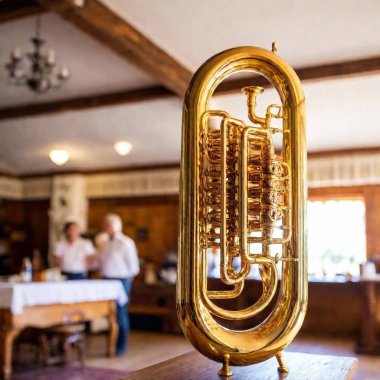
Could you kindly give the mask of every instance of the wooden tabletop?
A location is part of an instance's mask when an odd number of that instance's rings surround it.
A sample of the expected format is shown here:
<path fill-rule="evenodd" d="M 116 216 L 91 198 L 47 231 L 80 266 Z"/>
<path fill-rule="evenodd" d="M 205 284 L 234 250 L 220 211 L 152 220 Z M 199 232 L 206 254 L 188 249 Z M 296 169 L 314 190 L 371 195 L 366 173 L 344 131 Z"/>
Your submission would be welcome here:
<path fill-rule="evenodd" d="M 259 380 L 263 379 L 268 380 L 279 380 L 283 379 L 290 380 L 350 380 L 356 368 L 358 362 L 356 358 L 285 352 L 284 355 L 285 362 L 289 369 L 289 374 L 279 374 L 277 371 L 277 363 L 275 359 L 271 359 L 265 362 L 246 367 L 231 367 L 234 375 L 230 380 Z M 208 359 L 197 352 L 193 351 L 188 353 L 138 371 L 120 379 L 121 380 L 149 380 L 153 379 L 158 380 L 162 379 L 169 380 L 221 380 L 217 373 L 221 365 Z"/>

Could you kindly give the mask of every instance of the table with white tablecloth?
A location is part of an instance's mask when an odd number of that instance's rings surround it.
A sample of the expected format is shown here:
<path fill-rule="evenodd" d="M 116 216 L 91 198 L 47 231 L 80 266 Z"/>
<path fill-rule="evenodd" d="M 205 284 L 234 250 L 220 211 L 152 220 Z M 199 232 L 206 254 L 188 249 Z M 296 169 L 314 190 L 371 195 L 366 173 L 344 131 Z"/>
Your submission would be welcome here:
<path fill-rule="evenodd" d="M 127 296 L 120 281 L 114 280 L 82 280 L 78 281 L 49 282 L 27 283 L 0 283 L 0 366 L 2 378 L 9 378 L 11 373 L 12 353 L 13 341 L 24 327 L 33 327 L 44 328 L 62 324 L 73 323 L 92 320 L 99 317 L 106 317 L 109 322 L 109 337 L 108 354 L 112 357 L 115 353 L 115 349 L 117 334 L 116 303 L 122 305 L 127 302 Z"/>

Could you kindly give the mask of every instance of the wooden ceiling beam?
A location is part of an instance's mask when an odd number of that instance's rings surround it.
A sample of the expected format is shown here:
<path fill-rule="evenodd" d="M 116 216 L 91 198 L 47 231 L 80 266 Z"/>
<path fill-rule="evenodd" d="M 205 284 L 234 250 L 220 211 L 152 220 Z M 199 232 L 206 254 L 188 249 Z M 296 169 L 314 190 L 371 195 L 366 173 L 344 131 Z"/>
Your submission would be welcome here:
<path fill-rule="evenodd" d="M 360 75 L 364 75 L 380 73 L 380 56 L 370 58 L 323 65 L 314 66 L 296 69 L 294 69 L 302 82 L 317 81 L 349 77 Z M 232 79 L 228 81 L 224 81 L 216 90 L 216 94 L 223 94 L 234 93 L 241 90 L 245 86 L 260 86 L 265 88 L 271 86 L 269 82 L 262 76 L 252 76 L 249 78 Z"/>
<path fill-rule="evenodd" d="M 192 73 L 183 65 L 145 36 L 129 23 L 100 1 L 98 0 L 85 1 L 71 0 L 35 0 L 40 4 L 46 7 L 51 11 L 55 12 L 74 25 L 114 51 L 131 63 L 132 63 L 159 83 L 180 96 L 184 95 L 192 75 Z M 76 4 L 84 4 L 81 6 Z"/>
<path fill-rule="evenodd" d="M 0 109 L 0 120 L 3 119 L 32 116 L 66 111 L 70 111 L 129 103 L 177 96 L 175 93 L 161 86 L 124 91 L 106 94 L 99 94 L 92 96 L 77 97 L 72 99 L 34 104 L 29 104 L 4 108 Z M 298 69 L 296 71 L 303 82 L 308 81 L 317 81 L 335 78 L 341 78 L 378 73 L 380 73 L 380 57 L 375 57 L 367 59 L 358 60 L 328 65 L 323 65 Z M 244 86 L 252 85 L 268 87 L 269 83 L 263 76 L 258 77 L 241 78 L 224 82 L 217 88 L 215 95 L 220 95 L 238 92 Z"/>
<path fill-rule="evenodd" d="M 80 174 L 84 175 L 105 174 L 125 172 L 154 170 L 171 169 L 180 169 L 180 162 L 167 162 L 169 163 L 156 164 L 146 165 L 148 164 L 125 166 L 87 169 L 83 170 L 72 170 L 74 169 L 54 171 L 18 174 L 3 172 L 0 171 L 0 176 L 5 176 L 22 179 L 26 179 L 65 174 Z M 380 146 L 375 146 L 373 147 L 363 147 L 340 149 L 321 151 L 313 151 L 307 153 L 307 157 L 311 160 L 321 158 L 328 159 L 338 157 L 342 157 L 375 154 L 380 154 Z"/>
<path fill-rule="evenodd" d="M 0 23 L 11 21 L 16 19 L 41 13 L 46 12 L 46 8 L 32 0 L 2 0 L 0 3 Z"/>
<path fill-rule="evenodd" d="M 161 99 L 176 96 L 175 94 L 164 87 L 160 86 L 124 91 L 106 94 L 101 94 L 89 96 L 78 97 L 66 100 L 51 101 L 43 103 L 20 105 L 22 106 L 14 106 L 0 109 L 0 120 L 5 119 L 34 116 L 42 114 L 49 114 L 70 111 L 75 111 L 100 107 L 132 103 L 150 100 Z"/>

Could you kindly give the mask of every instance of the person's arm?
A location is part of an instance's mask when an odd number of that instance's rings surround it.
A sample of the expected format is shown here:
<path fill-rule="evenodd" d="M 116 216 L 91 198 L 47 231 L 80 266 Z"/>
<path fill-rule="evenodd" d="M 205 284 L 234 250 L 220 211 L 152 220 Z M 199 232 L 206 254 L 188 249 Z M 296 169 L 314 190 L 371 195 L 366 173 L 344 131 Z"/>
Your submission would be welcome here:
<path fill-rule="evenodd" d="M 96 235 L 95 240 L 95 247 L 97 248 L 94 248 L 95 251 L 93 255 L 88 257 L 94 269 L 96 268 L 100 268 L 102 259 L 101 260 L 102 255 L 106 249 L 107 244 L 109 240 L 108 234 L 104 233 L 100 233 Z"/>
<path fill-rule="evenodd" d="M 58 256 L 54 255 L 53 256 L 52 260 L 53 262 L 53 266 L 55 267 L 59 267 L 61 266 L 62 258 Z"/>
<path fill-rule="evenodd" d="M 137 250 L 136 246 L 133 240 L 131 239 L 130 239 L 125 241 L 125 261 L 127 265 L 130 275 L 128 276 L 133 277 L 134 277 L 139 274 L 140 270 L 140 268 Z"/>
<path fill-rule="evenodd" d="M 63 248 L 61 242 L 57 242 L 55 249 L 55 251 L 52 258 L 54 267 L 61 267 L 62 261 L 63 252 Z"/>
<path fill-rule="evenodd" d="M 86 266 L 88 270 L 95 269 L 97 269 L 99 266 L 99 258 L 94 246 L 91 241 L 87 241 L 86 244 L 85 248 L 86 262 Z"/>

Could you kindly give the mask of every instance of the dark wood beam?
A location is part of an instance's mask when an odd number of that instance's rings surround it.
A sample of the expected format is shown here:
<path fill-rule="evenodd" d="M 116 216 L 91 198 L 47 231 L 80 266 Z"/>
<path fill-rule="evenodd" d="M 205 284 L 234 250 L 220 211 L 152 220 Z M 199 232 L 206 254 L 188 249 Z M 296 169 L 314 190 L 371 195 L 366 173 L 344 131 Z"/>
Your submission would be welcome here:
<path fill-rule="evenodd" d="M 370 58 L 323 65 L 294 69 L 302 82 L 313 81 L 350 77 L 360 75 L 364 75 L 380 73 L 380 56 Z M 241 78 L 234 80 L 225 81 L 216 89 L 216 94 L 225 94 L 237 92 L 243 87 L 252 85 L 265 87 L 269 87 L 270 83 L 262 76 L 257 77 L 252 76 L 249 78 Z"/>
<path fill-rule="evenodd" d="M 45 177 L 48 177 L 56 175 L 69 174 L 79 174 L 86 175 L 103 174 L 120 173 L 142 171 L 156 170 L 173 169 L 180 169 L 180 162 L 167 162 L 169 163 L 155 164 L 146 165 L 148 164 L 137 165 L 108 167 L 109 168 L 97 168 L 85 170 L 57 170 L 41 172 L 22 174 L 16 175 L 8 174 L 4 174 L 4 176 L 11 176 L 14 178 L 25 179 Z M 0 172 L 0 176 L 2 175 Z"/>
<path fill-rule="evenodd" d="M 34 116 L 42 114 L 49 114 L 70 111 L 76 111 L 84 109 L 88 109 L 107 106 L 112 106 L 120 104 L 125 104 L 176 96 L 172 92 L 161 86 L 152 87 L 105 94 L 101 94 L 90 96 L 78 97 L 66 100 L 51 101 L 49 102 L 9 107 L 0 109 L 0 120 L 4 119 L 26 117 Z"/>
<path fill-rule="evenodd" d="M 167 162 L 169 163 L 153 164 L 148 164 L 113 167 L 103 168 L 96 168 L 81 170 L 70 169 L 66 170 L 66 169 L 41 172 L 19 174 L 0 172 L 0 176 L 6 176 L 14 178 L 24 179 L 49 176 L 64 174 L 80 174 L 84 175 L 117 173 L 124 172 L 170 169 L 180 169 L 180 162 Z M 308 152 L 307 157 L 312 160 L 318 158 L 322 158 L 327 159 L 336 157 L 375 154 L 380 154 L 380 146 L 376 146 L 374 147 L 361 147 L 340 149 Z"/>
<path fill-rule="evenodd" d="M 2 119 L 22 117 L 53 113 L 65 111 L 70 111 L 135 102 L 175 96 L 177 95 L 161 86 L 156 87 L 89 96 L 72 98 L 73 99 L 36 104 L 30 104 L 4 108 L 0 109 L 0 120 Z M 298 69 L 296 71 L 303 82 L 308 81 L 312 81 L 325 80 L 333 78 L 341 78 L 378 73 L 380 73 L 380 57 L 374 57 L 369 59 L 351 61 L 329 65 L 323 65 Z M 220 95 L 239 92 L 243 86 L 254 85 L 268 87 L 269 83 L 264 77 L 260 77 L 240 78 L 236 80 L 224 81 L 217 89 L 215 95 Z"/>
<path fill-rule="evenodd" d="M 191 79 L 192 73 L 184 66 L 140 32 L 124 19 L 117 14 L 99 0 L 84 1 L 82 6 L 77 6 L 73 0 L 35 0 L 40 4 L 52 11 L 56 12 L 64 18 L 132 63 L 159 83 L 177 94 L 183 96 Z"/>
<path fill-rule="evenodd" d="M 46 8 L 39 4 L 38 4 L 32 0 L 0 0 L 0 23 L 11 21 L 20 18 L 33 15 L 42 13 L 46 11 Z"/>

